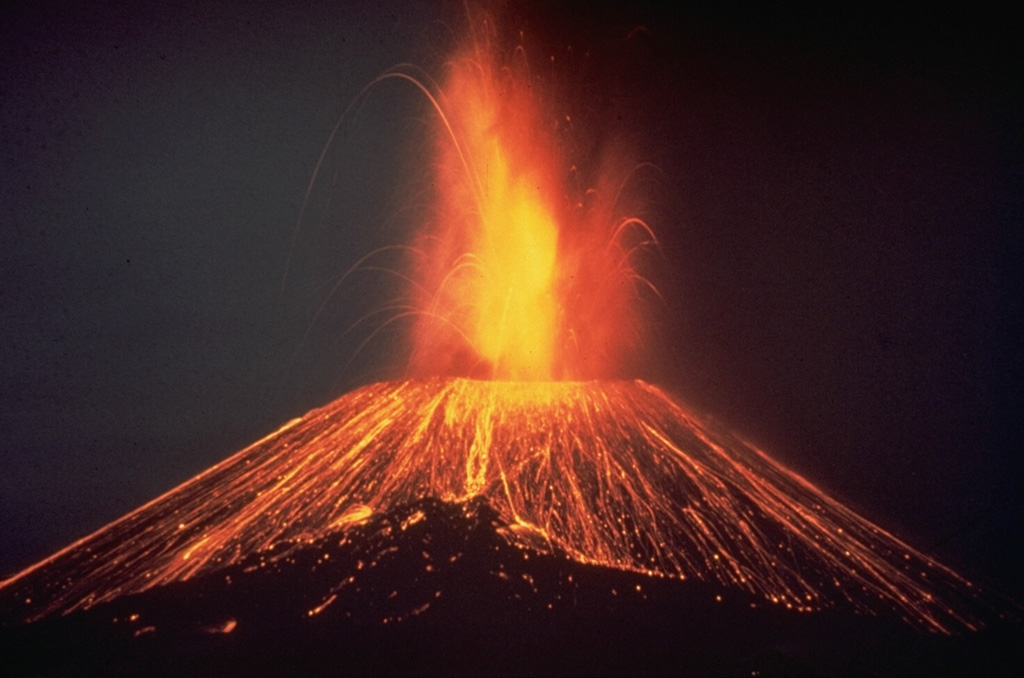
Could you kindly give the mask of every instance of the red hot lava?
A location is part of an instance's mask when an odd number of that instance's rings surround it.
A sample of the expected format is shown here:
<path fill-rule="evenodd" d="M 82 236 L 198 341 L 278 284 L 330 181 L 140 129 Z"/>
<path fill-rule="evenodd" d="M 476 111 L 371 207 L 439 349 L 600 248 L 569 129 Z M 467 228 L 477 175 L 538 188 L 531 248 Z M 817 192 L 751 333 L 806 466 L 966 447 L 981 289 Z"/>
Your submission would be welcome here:
<path fill-rule="evenodd" d="M 650 284 L 633 268 L 635 254 L 656 243 L 650 228 L 637 216 L 617 214 L 617 203 L 628 174 L 609 161 L 602 162 L 596 185 L 573 190 L 569 163 L 555 133 L 568 116 L 559 116 L 542 100 L 540 83 L 532 78 L 525 48 L 518 46 L 503 61 L 495 24 L 485 16 L 476 23 L 472 39 L 451 58 L 443 88 L 432 98 L 440 120 L 436 177 L 439 197 L 432 221 L 424 226 L 416 250 L 421 254 L 415 265 L 417 322 L 413 330 L 412 368 L 415 374 L 464 374 L 497 379 L 536 380 L 595 378 L 607 374 L 637 342 L 641 320 L 633 302 Z"/>
<path fill-rule="evenodd" d="M 453 57 L 443 89 L 415 82 L 433 100 L 439 121 L 439 206 L 419 241 L 412 370 L 441 377 L 369 385 L 303 416 L 168 493 L 5 582 L 0 588 L 19 602 L 26 619 L 67 612 L 217 570 L 281 544 L 300 547 L 385 510 L 429 496 L 455 502 L 484 497 L 508 524 L 508 538 L 521 546 L 560 553 L 585 563 L 733 587 L 802 613 L 847 604 L 866 612 L 894 611 L 910 623 L 937 632 L 978 626 L 978 618 L 949 604 L 971 588 L 969 582 L 852 512 L 729 431 L 703 421 L 644 381 L 569 381 L 602 375 L 635 340 L 637 289 L 647 285 L 631 265 L 634 253 L 655 240 L 643 220 L 615 214 L 618 185 L 608 176 L 580 197 L 567 190 L 566 170 L 521 48 L 503 63 L 492 23 L 484 19 L 471 42 Z M 488 380 L 450 378 L 453 373 L 484 375 Z M 391 76 L 414 80 L 401 70 Z"/>
<path fill-rule="evenodd" d="M 581 562 L 682 579 L 694 579 L 734 587 L 795 611 L 807 612 L 848 604 L 867 613 L 895 611 L 913 625 L 940 632 L 975 626 L 979 621 L 945 602 L 970 589 L 970 583 L 833 500 L 732 433 L 701 420 L 646 382 L 505 382 L 459 379 L 431 379 L 372 384 L 312 411 L 177 488 L 9 580 L 3 586 L 16 600 L 33 599 L 22 611 L 29 618 L 82 609 L 122 596 L 212 572 L 274 547 L 275 557 L 349 527 L 372 514 L 428 496 L 450 501 L 484 497 L 508 525 L 507 538 L 526 548 L 562 553 Z"/>

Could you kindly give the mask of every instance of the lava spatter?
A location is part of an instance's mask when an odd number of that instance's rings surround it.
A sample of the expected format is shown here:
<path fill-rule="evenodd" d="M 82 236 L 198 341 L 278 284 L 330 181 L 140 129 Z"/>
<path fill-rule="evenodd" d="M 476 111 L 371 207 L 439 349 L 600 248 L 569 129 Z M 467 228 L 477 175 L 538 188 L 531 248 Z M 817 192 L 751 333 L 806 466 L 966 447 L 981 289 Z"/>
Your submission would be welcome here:
<path fill-rule="evenodd" d="M 617 144 L 609 142 L 596 160 L 579 165 L 564 140 L 573 109 L 533 73 L 536 66 L 518 34 L 511 41 L 489 14 L 471 10 L 471 33 L 448 61 L 439 85 L 422 75 L 395 71 L 388 75 L 416 82 L 432 103 L 437 116 L 435 177 L 436 195 L 431 218 L 418 226 L 407 278 L 414 281 L 407 298 L 395 307 L 416 319 L 411 329 L 410 372 L 417 376 L 470 376 L 504 380 L 594 379 L 619 374 L 626 355 L 638 348 L 645 333 L 639 302 L 657 290 L 638 269 L 640 255 L 658 244 L 653 232 L 642 216 L 632 213 L 624 199 L 637 166 L 617 158 Z"/>

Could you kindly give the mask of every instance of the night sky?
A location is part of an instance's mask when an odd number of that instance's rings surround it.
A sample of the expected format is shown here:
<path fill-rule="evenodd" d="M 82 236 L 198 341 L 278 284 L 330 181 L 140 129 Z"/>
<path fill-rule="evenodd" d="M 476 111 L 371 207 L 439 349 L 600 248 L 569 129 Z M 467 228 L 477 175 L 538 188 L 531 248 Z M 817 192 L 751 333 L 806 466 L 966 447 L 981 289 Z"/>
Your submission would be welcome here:
<path fill-rule="evenodd" d="M 872 520 L 973 577 L 1022 596 L 1022 427 L 1019 407 L 1021 306 L 1016 286 L 1021 249 L 1021 66 L 1016 29 L 1007 17 L 942 14 L 753 15 L 569 2 L 556 11 L 530 4 L 512 11 L 538 64 L 538 82 L 559 84 L 576 127 L 581 162 L 612 141 L 628 145 L 637 161 L 657 165 L 634 187 L 664 247 L 647 268 L 666 298 L 637 374 L 667 387 L 692 406 L 731 426 Z M 410 242 L 426 206 L 433 117 L 414 88 L 394 81 L 374 88 L 331 147 L 297 231 L 307 185 L 333 126 L 367 83 L 396 63 L 414 63 L 437 75 L 465 27 L 460 3 L 280 3 L 258 10 L 229 2 L 64 6 L 36 3 L 0 16 L 0 575 L 12 573 L 127 512 L 311 408 L 369 381 L 402 376 L 405 326 L 393 323 L 359 350 L 375 324 L 352 325 L 402 291 L 398 279 L 383 273 L 342 274 L 374 248 Z"/>

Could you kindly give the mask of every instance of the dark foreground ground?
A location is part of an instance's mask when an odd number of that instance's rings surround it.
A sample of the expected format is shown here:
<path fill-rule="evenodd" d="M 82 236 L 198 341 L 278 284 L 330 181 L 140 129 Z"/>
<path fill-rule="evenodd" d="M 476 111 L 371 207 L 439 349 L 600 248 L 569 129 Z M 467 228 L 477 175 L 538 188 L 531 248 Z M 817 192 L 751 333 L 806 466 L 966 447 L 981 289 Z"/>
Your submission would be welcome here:
<path fill-rule="evenodd" d="M 426 500 L 374 518 L 353 531 L 295 549 L 284 545 L 213 575 L 127 597 L 67 617 L 20 625 L 18 601 L 0 601 L 4 624 L 0 629 L 0 674 L 15 676 L 101 675 L 358 675 L 362 674 L 814 676 L 911 675 L 1018 675 L 1024 668 L 1024 630 L 1019 622 L 996 622 L 983 632 L 946 637 L 917 632 L 896 619 L 863 616 L 844 609 L 812 614 L 796 614 L 728 590 L 701 583 L 672 581 L 590 566 L 509 546 L 499 522 L 485 504 L 461 506 Z"/>

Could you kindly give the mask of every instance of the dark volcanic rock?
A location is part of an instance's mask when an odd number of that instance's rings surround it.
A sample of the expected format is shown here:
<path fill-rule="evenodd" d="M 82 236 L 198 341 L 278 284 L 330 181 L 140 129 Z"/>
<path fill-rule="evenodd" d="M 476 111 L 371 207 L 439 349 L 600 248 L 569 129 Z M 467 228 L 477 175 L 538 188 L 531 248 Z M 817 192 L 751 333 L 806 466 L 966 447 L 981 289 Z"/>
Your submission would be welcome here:
<path fill-rule="evenodd" d="M 739 593 L 699 582 L 671 580 L 591 566 L 513 546 L 495 513 L 482 500 L 463 505 L 423 500 L 368 519 L 364 524 L 317 542 L 281 543 L 213 574 L 115 600 L 83 612 L 26 625 L 6 624 L 0 650 L 5 675 L 212 675 L 487 674 L 716 675 L 1014 674 L 1022 665 L 1020 625 L 1010 624 L 957 638 L 923 634 L 892 619 L 857 616 L 847 609 L 800 615 Z"/>

